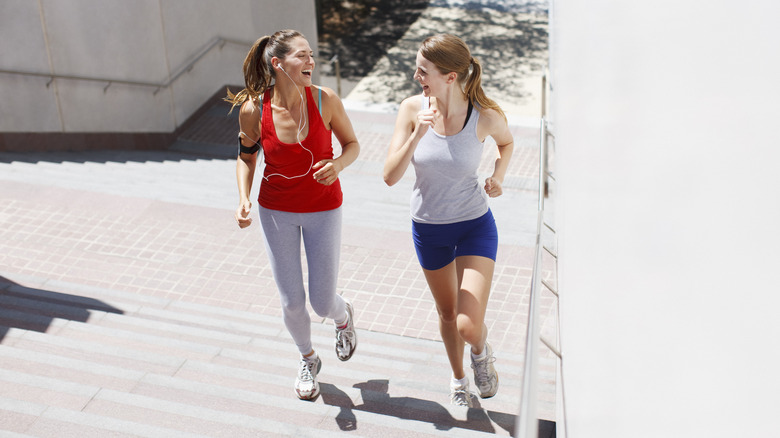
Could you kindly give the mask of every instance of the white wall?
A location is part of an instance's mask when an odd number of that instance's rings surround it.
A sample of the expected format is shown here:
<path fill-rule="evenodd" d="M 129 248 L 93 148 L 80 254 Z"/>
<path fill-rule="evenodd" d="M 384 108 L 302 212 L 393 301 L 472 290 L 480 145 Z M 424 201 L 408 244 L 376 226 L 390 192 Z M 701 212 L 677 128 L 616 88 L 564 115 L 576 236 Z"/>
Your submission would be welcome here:
<path fill-rule="evenodd" d="M 1 0 L 0 8 L 0 69 L 107 78 L 142 82 L 163 83 L 190 60 L 216 36 L 252 43 L 260 36 L 285 28 L 294 28 L 304 33 L 312 46 L 316 48 L 317 38 L 314 0 L 297 0 L 282 2 L 273 0 L 49 0 Z M 154 88 L 131 85 L 113 84 L 106 89 L 107 83 L 57 79 L 47 86 L 50 79 L 0 73 L 0 132 L 171 132 L 180 125 L 223 84 L 243 84 L 241 67 L 249 46 L 228 44 L 211 51 L 170 87 L 155 94 Z"/>
<path fill-rule="evenodd" d="M 673 0 L 652 1 L 552 0 L 551 22 L 552 116 L 556 140 L 557 204 L 563 361 L 569 437 L 687 437 L 776 436 L 780 422 L 777 412 L 780 405 L 780 305 L 778 263 L 780 211 L 780 137 L 775 128 L 780 116 L 780 61 L 778 57 L 780 2 L 752 0 L 742 2 Z"/>

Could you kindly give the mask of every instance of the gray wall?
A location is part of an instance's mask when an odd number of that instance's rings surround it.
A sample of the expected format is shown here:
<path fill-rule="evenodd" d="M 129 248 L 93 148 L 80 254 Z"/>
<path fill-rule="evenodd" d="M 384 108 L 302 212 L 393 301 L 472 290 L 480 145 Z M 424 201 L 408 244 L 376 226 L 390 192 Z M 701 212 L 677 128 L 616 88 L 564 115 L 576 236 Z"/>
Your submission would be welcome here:
<path fill-rule="evenodd" d="M 293 28 L 303 32 L 316 52 L 317 36 L 314 0 L 69 0 L 0 0 L 0 69 L 41 73 L 107 78 L 130 81 L 164 83 L 206 47 L 215 38 L 220 37 L 251 43 L 259 37 L 284 28 Z M 134 85 L 100 82 L 49 78 L 0 73 L 0 132 L 172 132 L 224 84 L 243 84 L 241 67 L 249 46 L 229 43 L 210 51 L 188 72 L 179 77 L 170 87 L 155 92 L 157 88 Z"/>
<path fill-rule="evenodd" d="M 555 216 L 559 242 L 559 278 L 561 335 L 568 433 L 568 437 L 695 437 L 776 436 L 780 427 L 780 377 L 779 259 L 780 187 L 780 135 L 775 127 L 780 116 L 779 2 L 757 0 L 733 1 L 552 0 L 551 33 L 552 108 L 557 184 Z"/>

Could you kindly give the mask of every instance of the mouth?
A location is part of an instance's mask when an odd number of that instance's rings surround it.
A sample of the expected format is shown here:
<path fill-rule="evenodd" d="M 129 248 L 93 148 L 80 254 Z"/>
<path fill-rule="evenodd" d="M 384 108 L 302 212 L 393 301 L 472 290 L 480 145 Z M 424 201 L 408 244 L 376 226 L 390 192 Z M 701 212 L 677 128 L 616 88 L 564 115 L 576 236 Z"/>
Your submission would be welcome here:
<path fill-rule="evenodd" d="M 305 76 L 311 79 L 313 70 L 311 69 L 306 69 L 308 70 L 303 70 L 302 73 Z"/>

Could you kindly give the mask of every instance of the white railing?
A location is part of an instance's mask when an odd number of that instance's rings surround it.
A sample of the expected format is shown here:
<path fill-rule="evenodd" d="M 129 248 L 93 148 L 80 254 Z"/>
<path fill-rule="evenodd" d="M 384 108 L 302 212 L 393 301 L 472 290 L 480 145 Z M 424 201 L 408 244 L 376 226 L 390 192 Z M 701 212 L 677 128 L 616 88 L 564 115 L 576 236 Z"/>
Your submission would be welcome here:
<path fill-rule="evenodd" d="M 545 74 L 542 83 L 542 116 L 540 120 L 538 204 L 534 262 L 529 300 L 525 353 L 525 362 L 523 374 L 520 408 L 516 426 L 516 436 L 520 438 L 537 438 L 539 434 L 538 408 L 539 354 L 542 344 L 558 358 L 558 371 L 562 368 L 562 354 L 560 346 L 560 311 L 556 318 L 556 339 L 550 340 L 541 335 L 541 323 L 539 315 L 539 304 L 542 288 L 549 290 L 556 299 L 556 308 L 559 309 L 559 293 L 554 286 L 542 278 L 542 268 L 545 254 L 554 261 L 554 274 L 557 278 L 557 252 L 543 244 L 543 234 L 549 233 L 554 239 L 556 235 L 555 230 L 545 219 L 545 200 L 550 192 L 550 184 L 556 181 L 548 166 L 550 140 L 554 141 L 554 135 L 550 132 L 546 115 L 546 100 L 547 82 Z M 558 401 L 558 410 L 563 416 L 556 419 L 556 425 L 560 424 L 565 431 L 565 401 L 562 396 Z M 563 394 L 562 376 L 558 372 L 558 393 Z"/>
<path fill-rule="evenodd" d="M 180 76 L 191 71 L 198 62 L 208 53 L 212 50 L 217 47 L 221 49 L 227 44 L 234 44 L 243 46 L 248 49 L 254 42 L 241 41 L 217 36 L 213 38 L 191 57 L 190 60 L 180 67 L 167 79 L 161 82 L 139 81 L 101 77 L 96 77 L 80 75 L 69 75 L 53 73 L 46 73 L 18 70 L 14 70 L 0 69 L 0 73 L 49 78 L 46 87 L 48 88 L 55 79 L 77 80 L 82 81 L 101 82 L 106 83 L 104 94 L 112 84 L 120 84 L 149 87 L 155 89 L 153 93 L 155 95 L 161 90 L 170 87 Z M 328 64 L 333 64 L 336 77 L 338 95 L 341 96 L 341 82 L 339 61 L 336 55 L 329 60 L 317 59 L 318 62 L 322 62 Z"/>

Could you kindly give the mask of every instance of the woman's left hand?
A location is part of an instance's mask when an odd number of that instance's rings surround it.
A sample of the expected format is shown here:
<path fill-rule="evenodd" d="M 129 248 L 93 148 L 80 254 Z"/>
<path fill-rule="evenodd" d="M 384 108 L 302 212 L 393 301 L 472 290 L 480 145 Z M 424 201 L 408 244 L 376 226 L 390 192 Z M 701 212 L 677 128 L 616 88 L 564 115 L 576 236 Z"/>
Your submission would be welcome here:
<path fill-rule="evenodd" d="M 338 178 L 339 173 L 343 169 L 338 161 L 333 159 L 325 159 L 327 160 L 322 160 L 316 163 L 313 167 L 315 171 L 313 175 L 316 181 L 321 184 L 328 186 L 334 183 Z"/>
<path fill-rule="evenodd" d="M 492 177 L 486 179 L 484 188 L 489 197 L 494 198 L 500 196 L 503 192 L 501 182 L 496 179 Z"/>

